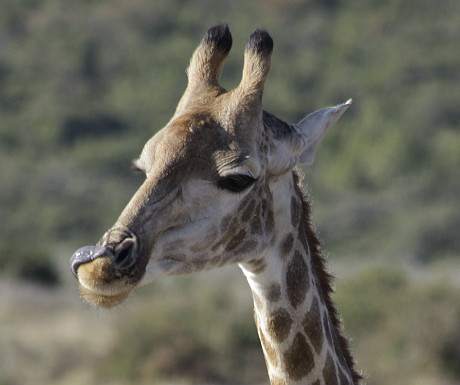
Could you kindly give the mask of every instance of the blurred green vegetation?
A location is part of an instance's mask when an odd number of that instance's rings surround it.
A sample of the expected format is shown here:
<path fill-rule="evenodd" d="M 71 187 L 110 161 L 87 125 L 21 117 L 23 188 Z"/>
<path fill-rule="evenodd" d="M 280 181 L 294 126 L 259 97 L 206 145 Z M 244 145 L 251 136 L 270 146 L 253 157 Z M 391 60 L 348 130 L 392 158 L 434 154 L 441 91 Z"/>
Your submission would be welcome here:
<path fill-rule="evenodd" d="M 55 242 L 76 245 L 93 241 L 112 223 L 141 181 L 130 173 L 130 161 L 138 155 L 145 141 L 168 121 L 185 86 L 185 70 L 190 56 L 205 30 L 225 16 L 234 35 L 234 49 L 226 63 L 222 82 L 230 89 L 238 83 L 242 65 L 242 51 L 249 32 L 259 24 L 269 29 L 275 40 L 272 69 L 263 100 L 267 109 L 289 121 L 295 121 L 314 109 L 353 98 L 355 102 L 337 127 L 325 139 L 314 167 L 305 171 L 318 206 L 320 230 L 334 254 L 346 243 L 351 256 L 374 253 L 373 239 L 395 232 L 391 249 L 384 248 L 378 255 L 386 257 L 388 252 L 425 263 L 438 258 L 458 254 L 460 238 L 453 229 L 458 228 L 460 180 L 456 174 L 460 160 L 460 76 L 458 43 L 459 31 L 459 5 L 451 1 L 395 1 L 380 3 L 357 1 L 347 5 L 338 1 L 236 2 L 149 2 L 142 0 L 126 2 L 84 1 L 66 2 L 5 0 L 0 21 L 2 44 L 0 59 L 0 143 L 1 179 L 0 214 L 1 219 L 0 245 L 24 254 L 22 249 L 31 244 L 52 253 Z M 328 218 L 337 213 L 337 206 L 342 215 L 338 218 Z"/>
<path fill-rule="evenodd" d="M 366 270 L 354 278 L 339 283 L 335 299 L 342 313 L 347 330 L 355 339 L 354 345 L 362 367 L 367 369 L 372 375 L 369 379 L 370 383 L 382 384 L 431 383 L 447 383 L 457 381 L 460 377 L 458 361 L 460 354 L 460 308 L 458 304 L 458 289 L 444 282 L 429 284 L 411 281 L 409 275 L 398 269 L 386 268 Z M 398 371 L 388 371 L 389 367 L 398 368 Z M 359 342 L 366 340 L 366 345 Z"/>
<path fill-rule="evenodd" d="M 271 72 L 265 88 L 264 108 L 290 122 L 299 121 L 307 112 L 353 98 L 354 104 L 323 141 L 314 165 L 303 172 L 312 196 L 315 222 L 330 258 L 348 271 L 362 264 L 390 265 L 396 270 L 371 271 L 339 285 L 337 300 L 350 332 L 359 343 L 357 350 L 374 383 L 458 383 L 458 328 L 458 298 L 446 277 L 446 287 L 413 282 L 404 272 L 409 265 L 424 269 L 429 277 L 432 270 L 457 268 L 460 251 L 460 180 L 458 173 L 460 162 L 460 3 L 449 0 L 393 0 L 384 2 L 324 0 L 251 1 L 114 1 L 2 0 L 0 16 L 0 276 L 57 287 L 71 277 L 61 273 L 73 248 L 94 243 L 115 220 L 142 180 L 131 172 L 131 160 L 137 157 L 145 141 L 169 120 L 186 85 L 185 69 L 192 53 L 208 26 L 228 21 L 235 43 L 226 62 L 221 83 L 229 89 L 239 84 L 245 40 L 256 27 L 266 27 L 275 41 Z M 202 288 L 193 308 L 185 299 L 174 304 L 155 298 L 153 308 L 140 310 L 121 326 L 120 338 L 111 352 L 117 360 L 100 369 L 139 382 L 176 373 L 178 365 L 196 374 L 179 373 L 180 377 L 225 384 L 240 370 L 238 381 L 264 382 L 263 360 L 248 309 L 217 322 L 230 324 L 228 331 L 216 331 L 213 338 L 195 329 L 194 324 L 212 325 L 216 319 L 210 308 L 235 306 L 231 296 L 217 290 L 214 298 Z M 168 332 L 169 320 L 174 315 L 177 340 L 171 342 L 161 334 Z M 366 362 L 377 357 L 380 363 Z"/>

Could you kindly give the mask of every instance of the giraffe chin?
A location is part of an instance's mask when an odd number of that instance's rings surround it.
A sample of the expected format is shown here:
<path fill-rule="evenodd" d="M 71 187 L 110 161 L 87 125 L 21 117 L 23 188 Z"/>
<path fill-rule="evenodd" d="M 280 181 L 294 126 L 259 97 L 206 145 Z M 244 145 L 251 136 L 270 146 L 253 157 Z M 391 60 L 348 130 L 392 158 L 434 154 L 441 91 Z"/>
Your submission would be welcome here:
<path fill-rule="evenodd" d="M 116 294 L 102 294 L 89 290 L 80 284 L 80 294 L 83 299 L 88 303 L 95 306 L 108 309 L 116 306 L 123 302 L 126 299 L 130 292 L 130 289 L 129 291 Z"/>
<path fill-rule="evenodd" d="M 127 282 L 127 279 L 115 277 L 113 275 L 112 263 L 110 258 L 106 257 L 102 257 L 91 262 L 79 266 L 78 271 L 79 289 L 81 297 L 88 303 L 95 306 L 105 308 L 112 308 L 123 302 L 135 286 L 131 283 Z"/>

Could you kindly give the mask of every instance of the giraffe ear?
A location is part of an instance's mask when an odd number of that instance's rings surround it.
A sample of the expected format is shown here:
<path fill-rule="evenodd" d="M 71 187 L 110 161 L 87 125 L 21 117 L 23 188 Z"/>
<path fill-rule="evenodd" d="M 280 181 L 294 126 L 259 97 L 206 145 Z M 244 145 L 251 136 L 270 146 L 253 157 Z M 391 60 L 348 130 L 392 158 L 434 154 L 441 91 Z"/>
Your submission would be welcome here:
<path fill-rule="evenodd" d="M 269 128 L 273 135 L 273 140 L 269 155 L 269 161 L 268 165 L 269 171 L 272 175 L 280 175 L 290 170 L 297 164 L 302 164 L 311 165 L 314 161 L 317 149 L 319 144 L 326 133 L 352 103 L 351 99 L 345 103 L 313 112 L 296 124 L 289 125 L 268 112 L 264 111 L 263 120 L 265 125 Z"/>
<path fill-rule="evenodd" d="M 297 157 L 297 163 L 309 165 L 313 164 L 318 146 L 326 133 L 348 108 L 352 104 L 352 100 L 350 98 L 347 102 L 333 107 L 326 108 L 313 112 L 296 124 L 291 125 L 293 132 L 291 139 L 291 148 Z"/>

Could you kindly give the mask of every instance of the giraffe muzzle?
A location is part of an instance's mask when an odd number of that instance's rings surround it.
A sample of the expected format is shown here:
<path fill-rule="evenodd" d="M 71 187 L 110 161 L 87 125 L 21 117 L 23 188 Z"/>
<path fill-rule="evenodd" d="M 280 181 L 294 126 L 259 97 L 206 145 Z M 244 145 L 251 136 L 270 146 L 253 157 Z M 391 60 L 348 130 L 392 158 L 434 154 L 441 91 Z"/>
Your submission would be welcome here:
<path fill-rule="evenodd" d="M 108 257 L 112 262 L 112 266 L 119 271 L 125 271 L 130 269 L 135 263 L 134 251 L 136 247 L 136 243 L 131 239 L 126 239 L 118 245 L 118 246 L 113 253 L 109 248 L 102 246 L 85 246 L 77 250 L 72 256 L 70 260 L 71 268 L 73 274 L 78 280 L 78 269 L 81 265 L 93 262 L 96 258 Z"/>
<path fill-rule="evenodd" d="M 111 259 L 114 259 L 113 254 L 104 247 L 100 246 L 84 246 L 77 250 L 72 256 L 70 260 L 71 268 L 73 275 L 78 278 L 77 272 L 79 267 L 83 264 L 89 263 L 100 257 L 107 256 L 111 257 Z"/>

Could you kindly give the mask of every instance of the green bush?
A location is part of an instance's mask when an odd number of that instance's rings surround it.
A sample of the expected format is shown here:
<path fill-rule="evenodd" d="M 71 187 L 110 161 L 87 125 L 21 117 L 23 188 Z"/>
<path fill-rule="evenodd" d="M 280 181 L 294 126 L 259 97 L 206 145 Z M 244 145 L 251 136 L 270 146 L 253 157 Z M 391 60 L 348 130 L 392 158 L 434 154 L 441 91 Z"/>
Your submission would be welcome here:
<path fill-rule="evenodd" d="M 61 280 L 53 260 L 47 252 L 40 246 L 35 247 L 22 244 L 14 244 L 0 243 L 0 274 L 7 275 L 16 279 L 28 281 L 50 287 L 54 287 L 58 285 Z"/>
<path fill-rule="evenodd" d="M 440 382 L 454 383 L 460 379 L 457 365 L 458 359 L 460 309 L 458 305 L 458 289 L 444 281 L 437 283 L 425 284 L 420 281 L 409 279 L 408 274 L 394 268 L 380 267 L 365 270 L 351 279 L 340 281 L 334 297 L 343 317 L 347 332 L 353 337 L 353 348 L 360 367 L 366 369 L 369 375 L 368 383 L 387 383 L 398 384 L 417 383 L 423 378 L 438 378 Z M 404 379 L 388 369 L 395 367 L 405 372 Z"/>

